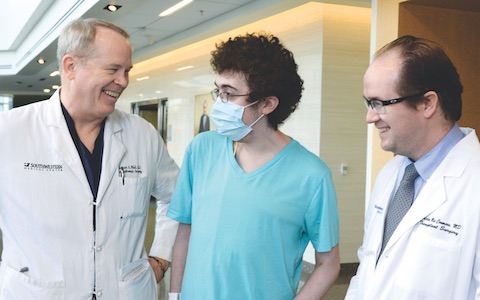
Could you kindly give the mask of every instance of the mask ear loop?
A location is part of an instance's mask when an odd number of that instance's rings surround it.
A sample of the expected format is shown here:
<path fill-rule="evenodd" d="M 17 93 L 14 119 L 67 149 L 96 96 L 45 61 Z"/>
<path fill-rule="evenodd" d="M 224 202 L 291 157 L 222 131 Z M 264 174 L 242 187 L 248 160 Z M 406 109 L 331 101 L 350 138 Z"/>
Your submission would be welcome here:
<path fill-rule="evenodd" d="M 261 118 L 265 116 L 263 113 L 261 116 L 250 125 L 248 127 L 252 128 Z"/>
<path fill-rule="evenodd" d="M 236 141 L 235 140 L 233 148 L 233 154 L 235 158 L 236 155 L 238 146 L 238 142 Z M 249 126 L 250 128 L 258 122 L 261 118 L 265 116 L 263 113 L 260 117 Z"/>

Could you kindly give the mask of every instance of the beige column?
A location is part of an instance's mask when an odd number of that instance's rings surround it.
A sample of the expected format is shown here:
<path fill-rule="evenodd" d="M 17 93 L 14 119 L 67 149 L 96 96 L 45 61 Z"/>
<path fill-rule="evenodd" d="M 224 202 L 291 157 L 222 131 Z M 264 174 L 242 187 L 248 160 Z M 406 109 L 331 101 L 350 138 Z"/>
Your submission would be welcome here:
<path fill-rule="evenodd" d="M 399 9 L 399 3 L 404 1 L 402 0 L 372 0 L 372 12 L 371 33 L 370 56 L 372 58 L 375 52 L 384 45 L 398 37 Z M 368 202 L 374 181 L 378 173 L 388 160 L 390 160 L 394 155 L 390 152 L 384 151 L 381 147 L 378 133 L 374 125 L 372 123 L 368 128 L 367 157 L 366 180 L 366 206 Z"/>

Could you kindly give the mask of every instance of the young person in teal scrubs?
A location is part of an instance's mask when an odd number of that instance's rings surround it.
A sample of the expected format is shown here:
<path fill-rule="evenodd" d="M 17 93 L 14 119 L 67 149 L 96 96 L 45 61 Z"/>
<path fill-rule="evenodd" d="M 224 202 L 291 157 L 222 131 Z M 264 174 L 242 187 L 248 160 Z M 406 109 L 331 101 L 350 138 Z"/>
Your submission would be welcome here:
<path fill-rule="evenodd" d="M 339 271 L 339 231 L 336 197 L 331 171 L 324 162 L 277 128 L 297 108 L 303 89 L 303 81 L 298 74 L 293 54 L 283 46 L 277 37 L 261 33 L 235 37 L 219 44 L 212 54 L 211 63 L 217 75 L 212 96 L 215 102 L 210 115 L 216 130 L 199 134 L 189 145 L 167 215 L 180 222 L 173 253 L 170 299 L 271 299 L 321 299 L 337 278 Z M 315 270 L 297 295 L 302 266 L 302 257 L 309 241 L 315 247 Z"/>

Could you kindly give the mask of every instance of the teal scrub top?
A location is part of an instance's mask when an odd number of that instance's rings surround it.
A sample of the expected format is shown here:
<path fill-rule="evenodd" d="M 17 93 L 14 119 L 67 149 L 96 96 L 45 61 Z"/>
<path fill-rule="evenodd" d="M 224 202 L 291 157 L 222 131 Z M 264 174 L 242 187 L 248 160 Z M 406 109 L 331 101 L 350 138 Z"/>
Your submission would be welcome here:
<path fill-rule="evenodd" d="M 255 171 L 247 173 L 239 166 L 233 154 L 232 140 L 213 132 L 206 132 L 198 135 L 191 143 L 187 149 L 176 187 L 167 215 L 180 222 L 192 225 L 187 259 L 182 288 L 182 299 L 245 299 L 294 299 L 300 279 L 303 253 L 309 241 L 318 252 L 327 252 L 339 242 L 339 224 L 336 197 L 331 171 L 321 159 L 293 140 L 270 161 Z"/>

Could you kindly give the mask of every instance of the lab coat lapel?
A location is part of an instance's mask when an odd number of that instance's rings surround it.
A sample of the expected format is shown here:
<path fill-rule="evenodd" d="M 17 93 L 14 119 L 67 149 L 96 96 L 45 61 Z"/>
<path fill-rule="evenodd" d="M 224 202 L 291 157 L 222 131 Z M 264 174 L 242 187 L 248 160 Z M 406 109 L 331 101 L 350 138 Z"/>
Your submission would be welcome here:
<path fill-rule="evenodd" d="M 424 218 L 433 212 L 447 200 L 446 193 L 447 187 L 446 178 L 450 178 L 461 177 L 463 172 L 467 165 L 473 152 L 469 151 L 465 146 L 458 146 L 465 143 L 471 143 L 472 136 L 467 136 L 455 146 L 435 171 L 426 183 L 410 209 L 398 226 L 385 249 L 386 251 L 409 230 L 410 230 Z"/>
<path fill-rule="evenodd" d="M 434 211 L 446 201 L 445 186 L 444 177 L 438 178 L 439 177 L 430 179 L 424 187 L 416 199 L 412 206 L 398 226 L 391 238 L 385 250 L 386 251 L 399 239 L 408 231 L 410 230 L 424 218 Z"/>
<path fill-rule="evenodd" d="M 75 177 L 82 181 L 82 185 L 90 192 L 89 184 L 79 155 L 71 136 L 64 116 L 62 112 L 58 90 L 48 101 L 47 105 L 45 106 L 46 112 L 46 117 L 48 129 L 51 131 L 52 141 L 52 148 L 62 159 L 72 171 L 75 175 Z"/>
<path fill-rule="evenodd" d="M 105 124 L 104 139 L 104 147 L 102 163 L 102 169 L 97 199 L 97 203 L 100 203 L 108 187 L 116 176 L 118 176 L 120 162 L 126 152 L 126 148 L 120 138 L 120 133 L 124 130 L 120 124 L 118 115 L 115 110 L 107 119 Z"/>
<path fill-rule="evenodd" d="M 371 229 L 378 228 L 382 230 L 375 230 L 376 234 L 375 236 L 372 236 L 373 245 L 377 245 L 376 250 L 377 254 L 379 253 L 382 245 L 383 239 L 383 231 L 385 224 L 386 214 L 388 210 L 390 202 L 392 191 L 394 189 L 396 177 L 394 176 L 388 177 L 388 181 L 380 183 L 384 188 L 379 191 L 378 195 L 375 195 L 375 199 L 379 199 L 373 205 L 371 209 L 377 212 L 382 214 L 380 218 L 373 218 L 373 221 L 378 224 L 371 224 L 370 227 Z"/>

